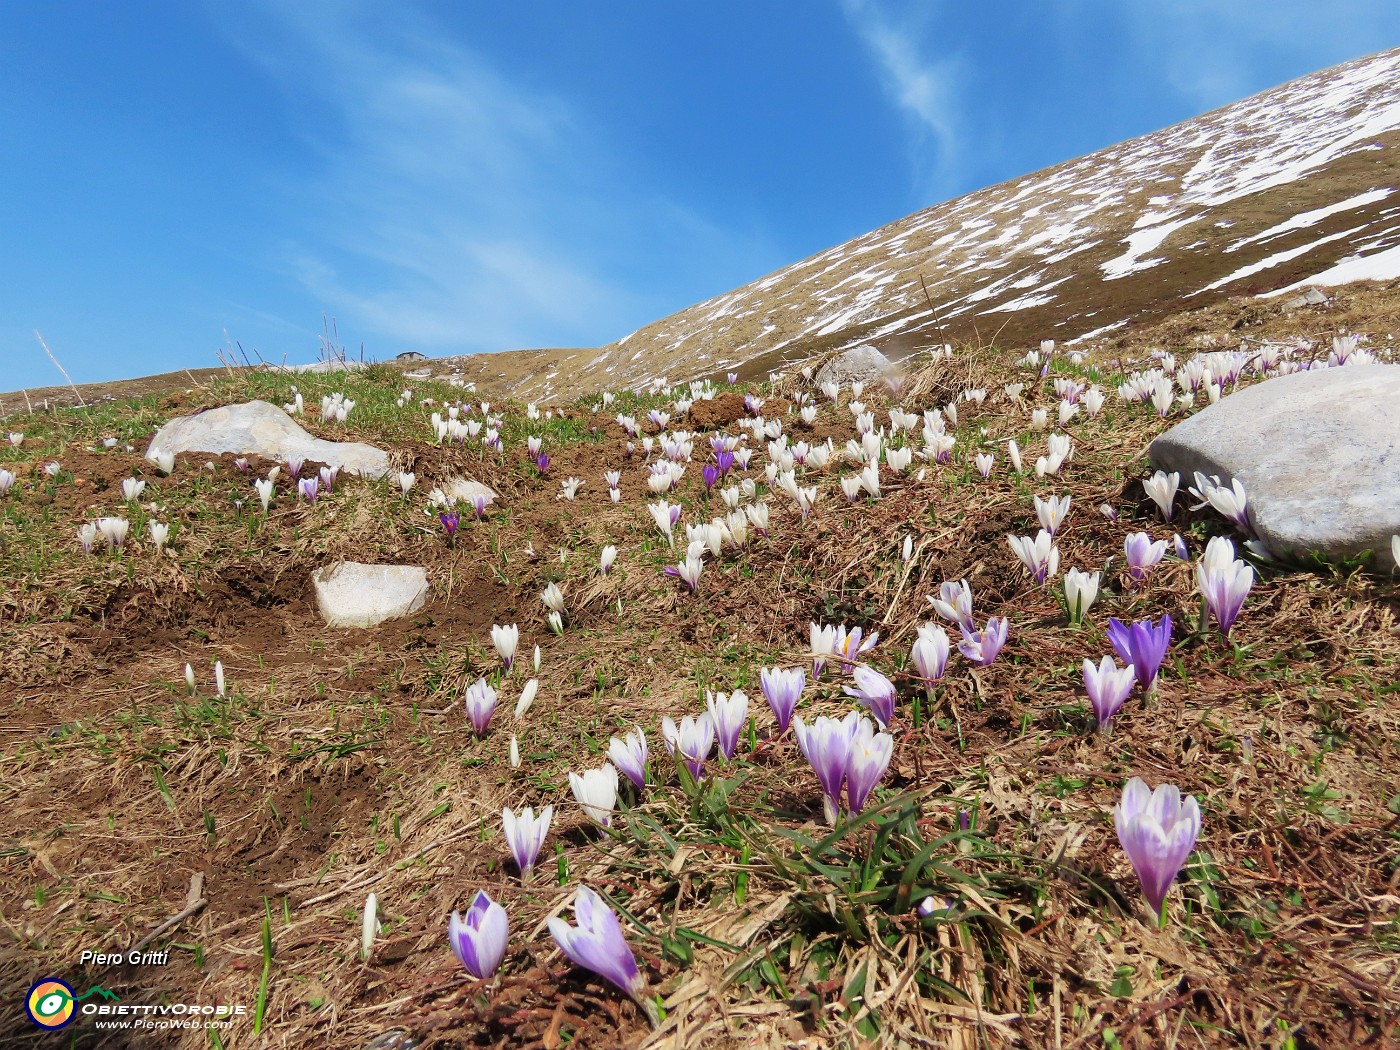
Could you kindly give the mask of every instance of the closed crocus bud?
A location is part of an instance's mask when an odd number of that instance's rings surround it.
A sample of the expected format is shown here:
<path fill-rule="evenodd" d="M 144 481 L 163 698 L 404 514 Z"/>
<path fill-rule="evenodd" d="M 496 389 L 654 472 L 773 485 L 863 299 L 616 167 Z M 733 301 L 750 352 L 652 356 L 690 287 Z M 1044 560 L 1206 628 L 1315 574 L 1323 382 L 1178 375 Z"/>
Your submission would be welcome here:
<path fill-rule="evenodd" d="M 372 891 L 368 896 L 363 909 L 361 947 L 361 959 L 365 960 L 369 958 L 376 937 L 380 929 L 377 895 Z"/>
<path fill-rule="evenodd" d="M 613 545 L 606 545 L 602 550 L 599 564 L 601 573 L 605 575 L 609 572 L 617 556 L 617 547 Z"/>
<path fill-rule="evenodd" d="M 514 718 L 519 719 L 529 710 L 535 699 L 539 684 L 537 678 L 530 678 L 522 689 L 521 694 L 514 710 Z"/>
<path fill-rule="evenodd" d="M 498 701 L 497 691 L 483 678 L 478 680 L 468 687 L 464 695 L 467 716 L 477 736 L 485 736 Z"/>
<path fill-rule="evenodd" d="M 518 644 L 519 633 L 517 624 L 495 625 L 491 628 L 491 637 L 493 645 L 501 659 L 505 670 L 510 671 Z"/>
<path fill-rule="evenodd" d="M 188 693 L 194 695 L 196 687 L 194 671 L 190 663 L 186 662 L 184 670 L 184 676 Z"/>
<path fill-rule="evenodd" d="M 466 914 L 460 918 L 454 910 L 449 921 L 449 943 L 455 955 L 470 975 L 479 979 L 487 979 L 494 975 L 503 959 L 509 936 L 509 923 L 504 909 L 490 898 L 484 890 L 478 892 Z"/>
<path fill-rule="evenodd" d="M 222 696 L 226 696 L 226 687 L 224 670 L 221 661 L 216 661 L 214 667 L 217 695 Z"/>
<path fill-rule="evenodd" d="M 774 667 L 761 669 L 760 678 L 762 691 L 779 724 L 779 735 L 787 731 L 797 703 L 805 687 L 806 675 L 804 668 L 783 669 Z"/>
<path fill-rule="evenodd" d="M 518 742 L 516 734 L 511 733 L 508 756 L 508 760 L 510 767 L 514 769 L 520 767 L 521 761 Z"/>
<path fill-rule="evenodd" d="M 553 811 L 552 806 L 545 806 L 537 816 L 531 807 L 523 807 L 518 814 L 508 808 L 502 810 L 503 831 L 510 851 L 522 878 L 526 878 L 534 866 L 550 827 Z"/>
<path fill-rule="evenodd" d="M 1160 470 L 1142 482 L 1144 490 L 1160 510 L 1165 520 L 1170 521 L 1174 510 L 1174 503 L 1180 480 L 1180 474 L 1176 472 L 1168 473 Z"/>
<path fill-rule="evenodd" d="M 1100 580 L 1100 572 L 1086 573 L 1072 567 L 1066 572 L 1063 583 L 1067 609 L 1071 623 L 1080 622 L 1093 604 L 1097 596 Z"/>
<path fill-rule="evenodd" d="M 919 627 L 917 636 L 911 651 L 911 659 L 926 690 L 931 693 L 933 685 L 944 676 L 950 652 L 950 642 L 947 634 L 943 629 L 932 624 L 924 624 Z"/>
<path fill-rule="evenodd" d="M 1132 664 L 1119 669 L 1111 656 L 1104 656 L 1097 666 L 1089 658 L 1083 661 L 1082 673 L 1086 691 L 1100 731 L 1107 732 L 1113 718 L 1126 700 L 1135 682 L 1135 670 Z"/>
<path fill-rule="evenodd" d="M 793 722 L 800 749 L 816 774 L 822 789 L 824 813 L 829 824 L 835 825 L 839 812 L 840 799 L 845 780 L 851 745 L 862 717 L 854 711 L 840 720 L 821 715 L 810 726 L 798 715 Z"/>
<path fill-rule="evenodd" d="M 748 697 L 744 691 L 736 690 L 729 694 L 707 692 L 707 709 L 715 728 L 720 750 L 726 760 L 733 760 L 748 711 Z"/>

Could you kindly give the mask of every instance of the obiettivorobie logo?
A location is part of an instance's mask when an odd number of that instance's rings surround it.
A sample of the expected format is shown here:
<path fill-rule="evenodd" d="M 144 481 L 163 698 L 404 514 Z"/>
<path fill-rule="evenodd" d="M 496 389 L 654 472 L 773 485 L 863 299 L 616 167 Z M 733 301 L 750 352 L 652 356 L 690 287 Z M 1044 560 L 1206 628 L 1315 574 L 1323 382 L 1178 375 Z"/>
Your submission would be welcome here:
<path fill-rule="evenodd" d="M 35 982 L 31 987 L 25 1001 L 26 1013 L 32 1023 L 40 1028 L 54 1030 L 64 1028 L 73 1021 L 76 1015 L 76 1003 L 96 996 L 108 1001 L 120 998 L 115 993 L 98 985 L 93 986 L 81 996 L 76 996 L 70 984 L 58 978 L 47 977 Z"/>

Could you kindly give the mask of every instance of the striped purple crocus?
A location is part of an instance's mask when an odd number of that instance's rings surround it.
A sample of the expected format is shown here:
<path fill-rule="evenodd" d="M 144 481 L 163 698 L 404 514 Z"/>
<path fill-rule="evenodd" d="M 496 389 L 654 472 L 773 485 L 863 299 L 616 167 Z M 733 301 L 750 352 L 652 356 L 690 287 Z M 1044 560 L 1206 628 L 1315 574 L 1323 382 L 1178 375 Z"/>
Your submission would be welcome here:
<path fill-rule="evenodd" d="M 803 668 L 785 669 L 774 667 L 762 669 L 760 673 L 761 689 L 778 723 L 780 735 L 787 731 L 797 703 L 806 685 L 806 674 Z"/>

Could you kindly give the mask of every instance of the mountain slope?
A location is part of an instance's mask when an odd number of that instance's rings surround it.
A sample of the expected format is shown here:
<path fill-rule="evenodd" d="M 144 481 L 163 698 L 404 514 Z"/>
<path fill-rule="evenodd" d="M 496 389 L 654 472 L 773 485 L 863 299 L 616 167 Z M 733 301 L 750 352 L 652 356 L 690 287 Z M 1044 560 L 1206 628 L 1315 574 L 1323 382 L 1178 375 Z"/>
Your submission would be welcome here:
<path fill-rule="evenodd" d="M 750 372 L 858 341 L 871 341 L 896 358 L 928 343 L 979 337 L 1010 344 L 1047 338 L 1084 341 L 1127 325 L 1243 294 L 1259 294 L 1315 280 L 1324 284 L 1400 272 L 1400 57 L 1400 48 L 1324 70 L 1173 127 L 934 206 L 648 325 L 599 351 L 554 352 L 550 368 L 519 383 L 517 393 L 533 396 L 639 383 L 662 374 L 674 380 L 746 366 Z"/>

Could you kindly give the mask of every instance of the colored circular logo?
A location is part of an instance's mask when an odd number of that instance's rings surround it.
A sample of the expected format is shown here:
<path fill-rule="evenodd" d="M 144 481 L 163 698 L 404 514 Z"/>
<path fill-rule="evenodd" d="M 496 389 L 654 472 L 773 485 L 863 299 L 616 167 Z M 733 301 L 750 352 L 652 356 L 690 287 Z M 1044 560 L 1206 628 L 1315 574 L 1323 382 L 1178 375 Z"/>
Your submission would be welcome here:
<path fill-rule="evenodd" d="M 31 986 L 26 1001 L 26 1011 L 30 1020 L 37 1026 L 47 1029 L 61 1029 L 73 1021 L 75 1013 L 75 998 L 73 989 L 64 981 L 54 978 L 43 978 Z"/>

